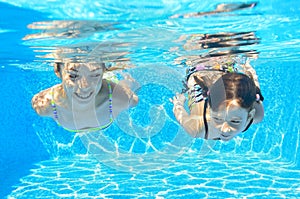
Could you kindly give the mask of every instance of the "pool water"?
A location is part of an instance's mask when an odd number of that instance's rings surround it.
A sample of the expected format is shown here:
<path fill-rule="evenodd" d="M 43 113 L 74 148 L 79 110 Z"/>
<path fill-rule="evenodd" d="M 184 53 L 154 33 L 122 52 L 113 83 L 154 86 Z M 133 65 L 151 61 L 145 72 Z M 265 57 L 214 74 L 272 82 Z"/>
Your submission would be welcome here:
<path fill-rule="evenodd" d="M 223 3 L 232 3 L 238 1 L 160 1 L 156 0 L 151 2 L 135 1 L 122 2 L 116 0 L 104 1 L 47 1 L 11 1 L 0 0 L 0 35 L 2 47 L 0 51 L 0 79 L 2 104 L 0 118 L 1 123 L 0 166 L 0 198 L 7 198 L 300 198 L 300 150 L 299 122 L 300 88 L 299 47 L 300 7 L 298 1 L 259 1 L 255 8 L 211 15 L 207 14 L 196 17 L 184 17 L 186 13 L 207 12 L 214 10 L 216 5 Z M 86 42 L 103 42 L 103 40 L 124 44 L 119 50 L 130 52 L 126 55 L 137 68 L 126 71 L 140 82 L 141 86 L 137 91 L 141 101 L 138 106 L 122 114 L 108 130 L 102 132 L 79 135 L 66 132 L 52 120 L 38 117 L 31 108 L 30 100 L 34 94 L 59 82 L 48 63 L 37 61 L 33 46 L 49 45 L 48 40 L 21 40 L 36 31 L 25 27 L 35 21 L 74 20 L 84 21 L 87 25 L 92 19 L 109 26 L 105 30 L 68 39 L 50 41 L 56 45 L 62 42 L 76 43 L 80 39 Z M 264 96 L 265 117 L 262 123 L 251 126 L 249 130 L 228 142 L 191 139 L 178 125 L 172 113 L 172 105 L 168 99 L 181 90 L 181 80 L 184 76 L 184 67 L 174 62 L 178 57 L 203 52 L 195 50 L 188 51 L 182 47 L 185 40 L 180 41 L 181 35 L 200 34 L 213 34 L 223 32 L 254 32 L 261 41 L 257 44 L 243 47 L 247 50 L 256 50 L 260 57 L 252 62 L 260 80 L 261 88 Z"/>

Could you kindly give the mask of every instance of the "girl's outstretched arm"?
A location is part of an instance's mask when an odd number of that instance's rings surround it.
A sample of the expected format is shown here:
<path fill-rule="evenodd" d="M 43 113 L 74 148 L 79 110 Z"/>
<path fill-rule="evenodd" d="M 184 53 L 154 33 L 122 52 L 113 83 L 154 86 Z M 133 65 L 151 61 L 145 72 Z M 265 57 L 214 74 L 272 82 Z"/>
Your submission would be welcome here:
<path fill-rule="evenodd" d="M 201 116 L 199 115 L 189 115 L 185 109 L 184 107 L 185 97 L 183 94 L 176 94 L 170 101 L 174 104 L 173 111 L 174 114 L 176 118 L 179 123 L 185 130 L 191 136 L 196 138 L 197 137 L 201 137 L 201 135 L 203 131 L 203 121 Z"/>

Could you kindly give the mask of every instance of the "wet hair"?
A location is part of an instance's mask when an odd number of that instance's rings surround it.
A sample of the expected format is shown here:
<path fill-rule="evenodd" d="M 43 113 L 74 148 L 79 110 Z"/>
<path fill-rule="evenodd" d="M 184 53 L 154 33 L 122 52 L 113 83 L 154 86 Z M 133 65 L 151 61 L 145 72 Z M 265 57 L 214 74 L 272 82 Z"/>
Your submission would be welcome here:
<path fill-rule="evenodd" d="M 227 107 L 229 102 L 233 100 L 237 100 L 237 102 L 242 108 L 249 109 L 251 108 L 256 100 L 256 93 L 261 94 L 259 89 L 251 78 L 244 74 L 238 73 L 227 73 L 223 75 L 210 87 L 208 97 L 208 103 L 212 110 L 216 111 L 221 105 L 225 103 Z"/>
<path fill-rule="evenodd" d="M 63 64 L 62 62 L 55 62 L 54 64 L 54 68 L 55 72 L 61 72 L 61 71 Z"/>
<path fill-rule="evenodd" d="M 61 78 L 61 71 L 63 67 L 64 64 L 61 62 L 55 62 L 54 65 L 54 71 L 56 75 L 60 78 Z"/>

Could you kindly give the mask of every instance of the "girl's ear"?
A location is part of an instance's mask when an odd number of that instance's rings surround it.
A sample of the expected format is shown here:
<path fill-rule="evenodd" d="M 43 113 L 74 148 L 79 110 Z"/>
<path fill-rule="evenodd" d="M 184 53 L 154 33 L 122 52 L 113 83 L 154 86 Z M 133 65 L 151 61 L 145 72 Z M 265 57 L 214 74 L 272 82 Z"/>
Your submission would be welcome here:
<path fill-rule="evenodd" d="M 61 80 L 62 76 L 61 72 L 63 65 L 63 63 L 56 62 L 55 64 L 54 62 L 54 71 L 57 77 L 59 77 Z"/>
<path fill-rule="evenodd" d="M 252 122 L 257 123 L 258 123 L 262 121 L 264 116 L 264 110 L 263 105 L 261 101 L 257 102 L 255 102 L 254 105 L 255 113 L 254 117 L 254 121 Z"/>

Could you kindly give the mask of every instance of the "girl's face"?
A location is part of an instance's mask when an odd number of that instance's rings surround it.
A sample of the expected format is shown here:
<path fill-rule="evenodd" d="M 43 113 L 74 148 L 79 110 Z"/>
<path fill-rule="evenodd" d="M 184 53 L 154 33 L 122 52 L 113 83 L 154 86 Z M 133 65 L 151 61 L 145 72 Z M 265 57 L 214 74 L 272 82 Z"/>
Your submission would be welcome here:
<path fill-rule="evenodd" d="M 212 130 L 218 134 L 220 139 L 224 141 L 227 141 L 231 139 L 243 131 L 253 117 L 253 111 L 250 111 L 244 108 L 240 107 L 236 100 L 232 100 L 227 106 L 225 104 L 220 106 L 218 110 L 216 111 L 211 110 L 210 114 L 211 116 Z"/>
<path fill-rule="evenodd" d="M 104 66 L 97 64 L 90 64 L 75 63 L 71 64 L 66 64 L 63 68 L 61 73 L 62 83 L 67 96 L 71 99 L 77 102 L 82 103 L 86 103 L 92 101 L 99 92 L 102 86 L 102 81 L 104 70 Z"/>

